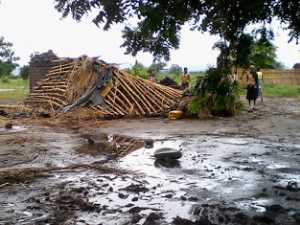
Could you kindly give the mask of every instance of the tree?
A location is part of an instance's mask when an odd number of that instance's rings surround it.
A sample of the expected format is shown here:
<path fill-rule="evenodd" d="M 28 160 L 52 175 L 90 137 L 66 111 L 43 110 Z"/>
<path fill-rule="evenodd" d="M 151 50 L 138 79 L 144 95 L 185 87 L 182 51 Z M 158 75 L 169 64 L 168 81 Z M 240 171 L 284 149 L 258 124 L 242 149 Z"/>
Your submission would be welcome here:
<path fill-rule="evenodd" d="M 15 56 L 15 54 L 13 50 L 12 49 L 13 44 L 4 40 L 4 37 L 0 37 L 0 77 L 3 76 L 10 75 L 12 71 L 16 68 L 18 64 L 15 63 L 19 58 Z"/>
<path fill-rule="evenodd" d="M 267 43 L 263 43 L 258 41 L 254 43 L 250 57 L 250 62 L 251 62 L 256 66 L 261 68 L 276 69 L 281 69 L 284 67 L 283 64 L 282 64 L 276 60 L 276 48 L 271 42 Z"/>
<path fill-rule="evenodd" d="M 265 38 L 267 37 L 261 36 L 259 39 L 254 36 L 249 34 L 243 34 L 238 41 L 237 47 L 238 51 L 236 57 L 237 57 L 235 61 L 237 67 L 248 68 L 252 64 L 259 68 L 276 69 L 280 69 L 284 68 L 284 65 L 276 60 L 277 57 L 276 52 L 277 47 L 271 42 L 272 37 Z"/>
<path fill-rule="evenodd" d="M 21 67 L 20 70 L 20 75 L 19 73 L 20 77 L 24 80 L 27 80 L 29 76 L 29 65 L 25 65 Z"/>
<path fill-rule="evenodd" d="M 19 58 L 15 56 L 15 54 L 13 50 L 12 49 L 13 44 L 4 40 L 4 37 L 0 37 L 0 60 L 3 62 L 13 62 L 18 60 Z"/>
<path fill-rule="evenodd" d="M 294 39 L 298 40 L 300 36 L 300 2 L 296 0 L 223 0 L 120 0 L 55 0 L 55 8 L 65 17 L 71 14 L 74 19 L 79 21 L 84 16 L 92 12 L 96 15 L 92 21 L 98 26 L 103 25 L 103 30 L 108 30 L 114 24 L 119 23 L 123 23 L 134 17 L 137 22 L 134 26 L 125 25 L 123 33 L 124 42 L 122 46 L 126 48 L 126 52 L 135 55 L 140 51 L 146 51 L 152 53 L 155 59 L 163 58 L 168 61 L 170 54 L 170 49 L 179 47 L 180 39 L 180 32 L 183 25 L 189 23 L 192 29 L 219 35 L 223 41 L 227 43 L 228 52 L 232 55 L 237 53 L 236 42 L 244 32 L 248 25 L 260 23 L 268 24 L 276 17 L 286 28 L 290 30 L 290 41 Z M 230 57 L 227 53 L 226 57 Z"/>
<path fill-rule="evenodd" d="M 131 69 L 128 70 L 129 73 L 135 76 L 136 76 L 140 77 L 144 79 L 148 79 L 149 74 L 148 73 L 147 68 L 141 63 L 140 63 L 136 60 L 135 64 L 133 65 Z"/>

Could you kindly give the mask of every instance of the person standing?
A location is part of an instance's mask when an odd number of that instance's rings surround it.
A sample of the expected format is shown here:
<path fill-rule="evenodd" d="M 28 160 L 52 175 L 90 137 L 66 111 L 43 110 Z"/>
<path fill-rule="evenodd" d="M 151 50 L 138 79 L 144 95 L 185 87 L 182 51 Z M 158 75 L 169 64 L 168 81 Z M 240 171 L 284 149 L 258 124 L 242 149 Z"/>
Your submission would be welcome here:
<path fill-rule="evenodd" d="M 188 74 L 188 70 L 186 66 L 184 69 L 184 71 L 181 77 L 181 88 L 184 89 L 188 88 L 189 86 L 189 85 L 191 78 L 189 72 Z"/>
<path fill-rule="evenodd" d="M 248 101 L 249 105 L 249 112 L 253 112 L 255 109 L 256 101 L 258 93 L 257 89 L 258 85 L 258 78 L 257 73 L 254 66 L 252 65 L 250 66 L 250 70 L 247 74 L 246 80 L 247 84 L 247 95 L 246 97 Z M 253 102 L 253 106 L 251 106 L 251 102 Z"/>
<path fill-rule="evenodd" d="M 263 91 L 262 93 L 263 89 L 263 74 L 260 70 L 260 68 L 257 68 L 258 85 L 258 96 L 260 96 L 261 100 L 262 103 L 263 101 Z"/>

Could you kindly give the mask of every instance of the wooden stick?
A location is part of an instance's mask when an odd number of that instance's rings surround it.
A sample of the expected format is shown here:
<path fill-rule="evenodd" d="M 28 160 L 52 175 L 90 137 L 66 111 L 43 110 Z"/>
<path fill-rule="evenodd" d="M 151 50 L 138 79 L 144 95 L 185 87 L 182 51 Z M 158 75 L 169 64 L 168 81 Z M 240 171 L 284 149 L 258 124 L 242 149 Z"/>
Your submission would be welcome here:
<path fill-rule="evenodd" d="M 126 80 L 124 80 L 124 84 L 126 84 L 126 85 L 131 92 L 135 94 L 135 96 L 144 106 L 149 113 L 151 112 L 150 108 L 146 105 L 148 104 L 144 102 L 145 100 L 144 96 L 143 95 L 143 94 L 139 96 L 136 92 L 134 92 L 137 91 L 138 92 L 136 88 L 135 87 L 134 83 L 129 79 L 128 78 L 126 79 L 125 77 L 120 77 L 119 79 L 121 80 L 125 78 Z M 127 79 L 127 81 L 129 84 L 127 84 L 126 81 Z M 131 84 L 131 88 L 130 85 L 128 85 Z M 136 91 L 132 90 L 135 89 L 135 90 Z"/>
<path fill-rule="evenodd" d="M 33 99 L 45 99 L 61 103 L 61 105 L 67 105 L 67 103 L 61 99 L 55 97 L 45 96 L 32 96 Z"/>
<path fill-rule="evenodd" d="M 130 86 L 128 89 L 128 85 L 124 81 L 120 79 L 120 77 L 117 78 L 121 81 L 122 85 L 124 85 L 123 90 L 125 90 L 125 92 L 126 92 L 129 97 L 130 95 L 131 100 L 133 101 L 140 111 L 139 113 L 142 115 L 145 115 L 146 114 L 142 107 L 139 104 L 136 100 L 135 97 L 133 97 L 130 91 Z M 117 75 L 116 73 L 115 75 Z"/>
<path fill-rule="evenodd" d="M 154 112 L 156 111 L 154 107 L 153 108 L 152 103 L 148 102 L 150 101 L 149 98 L 150 100 L 149 96 L 148 99 L 146 94 L 145 96 L 145 93 L 138 87 L 140 86 L 135 83 L 135 87 L 137 91 L 141 94 L 141 96 L 152 110 L 152 112 L 150 109 L 149 113 Z M 131 83 L 134 83 L 134 79 L 133 82 Z"/>
<path fill-rule="evenodd" d="M 156 97 L 148 90 L 143 86 L 145 85 L 140 85 L 140 88 L 144 90 L 142 91 L 146 94 L 145 95 L 149 96 L 149 101 L 151 101 L 153 105 L 157 107 L 156 113 L 158 109 L 159 110 L 162 110 L 161 104 L 157 101 L 156 102 Z"/>
<path fill-rule="evenodd" d="M 54 69 L 59 68 L 62 66 L 66 66 L 73 65 L 78 62 L 73 63 L 75 62 L 71 62 L 69 63 L 64 64 L 60 64 L 56 66 L 51 67 Z"/>
<path fill-rule="evenodd" d="M 130 106 L 127 106 L 121 98 L 116 94 L 114 94 L 112 98 L 111 93 L 113 92 L 110 92 L 107 96 L 113 100 L 113 104 L 114 102 L 115 104 L 116 100 L 120 103 L 118 104 L 122 104 L 123 108 L 125 108 L 127 111 L 128 113 L 130 109 Z M 117 93 L 119 93 L 118 91 Z"/>
<path fill-rule="evenodd" d="M 115 108 L 121 112 L 122 112 L 123 115 L 126 115 L 127 114 L 126 109 L 125 111 L 122 107 L 115 103 L 112 97 L 109 96 L 111 95 L 107 95 L 107 102 L 111 103 L 112 107 Z"/>
<path fill-rule="evenodd" d="M 120 113 L 123 117 L 125 114 L 121 111 L 117 109 L 117 108 L 113 106 L 111 102 L 108 100 L 106 99 L 104 100 L 105 102 L 108 106 L 112 112 L 114 112 L 115 115 L 120 115 Z"/>

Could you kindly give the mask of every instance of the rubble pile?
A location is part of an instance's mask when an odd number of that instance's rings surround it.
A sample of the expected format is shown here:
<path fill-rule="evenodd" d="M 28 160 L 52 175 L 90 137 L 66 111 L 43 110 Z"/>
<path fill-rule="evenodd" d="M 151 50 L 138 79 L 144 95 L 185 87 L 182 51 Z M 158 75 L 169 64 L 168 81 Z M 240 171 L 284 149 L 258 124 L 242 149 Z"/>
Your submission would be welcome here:
<path fill-rule="evenodd" d="M 29 96 L 25 101 L 25 105 L 35 110 L 43 110 L 52 113 L 67 112 L 80 107 L 87 107 L 95 112 L 100 116 L 120 117 L 125 116 L 156 116 L 176 108 L 182 96 L 182 91 L 133 76 L 124 71 L 120 70 L 115 66 L 93 58 L 83 57 L 81 58 L 72 60 L 67 63 L 51 67 L 44 79 L 42 79 L 32 91 Z"/>

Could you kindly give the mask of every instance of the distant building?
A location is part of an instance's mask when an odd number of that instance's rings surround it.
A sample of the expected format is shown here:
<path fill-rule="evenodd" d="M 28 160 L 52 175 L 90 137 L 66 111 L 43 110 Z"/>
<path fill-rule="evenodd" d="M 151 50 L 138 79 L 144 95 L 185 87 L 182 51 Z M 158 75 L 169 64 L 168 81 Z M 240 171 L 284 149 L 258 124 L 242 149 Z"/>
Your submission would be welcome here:
<path fill-rule="evenodd" d="M 293 68 L 299 70 L 300 70 L 300 63 L 295 63 L 297 64 L 294 64 Z"/>

